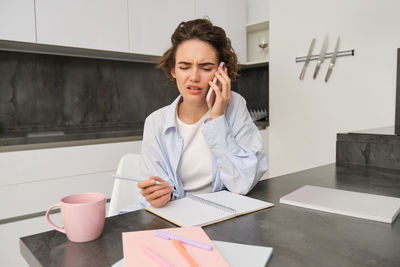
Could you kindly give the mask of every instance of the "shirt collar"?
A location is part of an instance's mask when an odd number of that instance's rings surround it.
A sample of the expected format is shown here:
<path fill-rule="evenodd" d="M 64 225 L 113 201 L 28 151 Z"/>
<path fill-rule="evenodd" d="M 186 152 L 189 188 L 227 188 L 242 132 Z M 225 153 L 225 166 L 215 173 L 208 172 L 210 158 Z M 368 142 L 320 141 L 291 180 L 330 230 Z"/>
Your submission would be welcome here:
<path fill-rule="evenodd" d="M 181 95 L 179 95 L 167 108 L 167 109 L 164 126 L 163 133 L 167 133 L 166 132 L 169 128 L 173 127 L 177 128 L 176 120 L 175 116 L 178 103 L 179 104 L 181 97 Z"/>

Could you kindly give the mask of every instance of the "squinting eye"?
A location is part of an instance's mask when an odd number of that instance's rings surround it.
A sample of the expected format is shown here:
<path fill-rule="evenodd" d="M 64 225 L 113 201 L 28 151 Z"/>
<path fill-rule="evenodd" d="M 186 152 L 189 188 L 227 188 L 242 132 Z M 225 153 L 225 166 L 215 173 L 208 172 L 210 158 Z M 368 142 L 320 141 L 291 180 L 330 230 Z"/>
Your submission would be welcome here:
<path fill-rule="evenodd" d="M 207 68 L 202 68 L 206 71 L 211 71 L 213 69 Z"/>
<path fill-rule="evenodd" d="M 184 70 L 188 69 L 188 67 L 179 67 L 179 69 Z"/>

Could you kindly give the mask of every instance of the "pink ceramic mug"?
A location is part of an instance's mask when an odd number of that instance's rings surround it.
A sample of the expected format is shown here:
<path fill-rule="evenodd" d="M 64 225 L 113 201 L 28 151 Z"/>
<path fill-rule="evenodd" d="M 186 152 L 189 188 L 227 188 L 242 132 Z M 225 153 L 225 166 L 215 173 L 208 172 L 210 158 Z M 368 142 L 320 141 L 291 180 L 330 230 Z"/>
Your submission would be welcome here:
<path fill-rule="evenodd" d="M 56 230 L 66 234 L 69 240 L 75 242 L 88 242 L 97 239 L 102 234 L 104 226 L 105 218 L 106 202 L 105 195 L 100 193 L 81 193 L 68 196 L 61 199 L 60 203 L 54 205 L 49 208 L 46 213 L 46 218 L 49 224 Z M 50 220 L 50 211 L 56 207 L 60 207 L 61 211 L 62 219 L 64 225 L 63 229 L 57 226 Z"/>

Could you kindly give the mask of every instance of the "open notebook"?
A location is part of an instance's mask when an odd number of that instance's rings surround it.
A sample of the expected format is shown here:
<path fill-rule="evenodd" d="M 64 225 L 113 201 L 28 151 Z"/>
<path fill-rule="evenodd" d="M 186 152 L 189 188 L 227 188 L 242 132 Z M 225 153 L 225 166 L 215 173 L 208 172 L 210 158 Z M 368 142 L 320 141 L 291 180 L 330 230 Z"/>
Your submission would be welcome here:
<path fill-rule="evenodd" d="M 392 223 L 400 211 L 400 198 L 391 197 L 357 192 L 336 189 L 316 186 L 306 185 L 284 196 L 280 200 L 281 203 L 312 209 L 333 213 L 361 218 L 388 223 Z"/>
<path fill-rule="evenodd" d="M 270 203 L 226 191 L 220 191 L 218 192 L 190 195 L 184 198 L 167 203 L 164 207 L 157 208 L 150 206 L 145 209 L 181 227 L 196 226 L 204 226 L 218 222 L 248 213 L 274 206 L 272 203 Z"/>

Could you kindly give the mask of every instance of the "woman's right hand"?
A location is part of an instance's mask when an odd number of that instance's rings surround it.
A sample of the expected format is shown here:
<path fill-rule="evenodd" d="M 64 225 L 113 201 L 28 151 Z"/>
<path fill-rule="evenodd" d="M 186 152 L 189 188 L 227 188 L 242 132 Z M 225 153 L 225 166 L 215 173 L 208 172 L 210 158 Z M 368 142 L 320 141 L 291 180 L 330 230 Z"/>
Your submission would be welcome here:
<path fill-rule="evenodd" d="M 163 206 L 171 200 L 171 196 L 172 188 L 167 181 L 164 180 L 159 177 L 155 176 L 151 176 L 146 180 L 139 182 L 138 185 L 139 188 L 142 189 L 141 193 L 146 200 L 154 207 L 161 207 Z M 156 184 L 156 181 L 160 182 L 160 184 Z"/>

